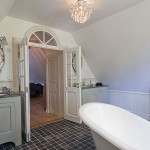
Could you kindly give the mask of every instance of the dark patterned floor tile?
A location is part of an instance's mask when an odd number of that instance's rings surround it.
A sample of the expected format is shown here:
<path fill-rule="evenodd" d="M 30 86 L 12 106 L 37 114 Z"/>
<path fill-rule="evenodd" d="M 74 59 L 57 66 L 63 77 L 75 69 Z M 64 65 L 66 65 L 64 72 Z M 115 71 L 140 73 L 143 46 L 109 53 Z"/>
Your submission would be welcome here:
<path fill-rule="evenodd" d="M 7 143 L 0 145 L 0 150 L 45 150 L 84 150 L 88 149 L 89 150 L 96 150 L 91 134 L 89 129 L 85 124 L 81 124 L 81 125 L 65 120 L 54 123 L 52 123 L 45 125 L 41 126 L 37 128 L 31 129 L 31 142 L 27 143 L 26 144 L 23 140 L 23 144 L 17 147 L 12 143 Z"/>

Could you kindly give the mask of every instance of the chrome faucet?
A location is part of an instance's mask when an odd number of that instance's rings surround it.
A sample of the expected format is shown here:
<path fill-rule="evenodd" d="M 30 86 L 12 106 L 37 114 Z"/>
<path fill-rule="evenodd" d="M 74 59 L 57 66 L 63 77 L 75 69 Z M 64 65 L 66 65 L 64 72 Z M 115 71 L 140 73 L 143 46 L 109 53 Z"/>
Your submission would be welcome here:
<path fill-rule="evenodd" d="M 92 80 L 90 80 L 90 88 L 92 85 Z"/>

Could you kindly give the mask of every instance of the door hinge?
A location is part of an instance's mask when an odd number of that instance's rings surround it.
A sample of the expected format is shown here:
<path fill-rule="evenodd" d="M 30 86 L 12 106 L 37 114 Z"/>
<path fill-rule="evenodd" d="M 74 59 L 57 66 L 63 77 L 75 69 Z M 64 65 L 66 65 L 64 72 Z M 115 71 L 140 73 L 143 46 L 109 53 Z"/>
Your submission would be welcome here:
<path fill-rule="evenodd" d="M 18 52 L 18 58 L 20 58 L 20 52 Z"/>
<path fill-rule="evenodd" d="M 20 45 L 18 43 L 18 52 L 20 49 Z"/>
<path fill-rule="evenodd" d="M 26 87 L 25 90 L 26 94 L 28 91 L 28 87 Z"/>
<path fill-rule="evenodd" d="M 20 47 L 18 43 L 18 58 L 20 58 Z"/>
<path fill-rule="evenodd" d="M 31 140 L 31 138 L 30 133 L 27 133 L 26 138 L 26 142 L 32 141 Z"/>

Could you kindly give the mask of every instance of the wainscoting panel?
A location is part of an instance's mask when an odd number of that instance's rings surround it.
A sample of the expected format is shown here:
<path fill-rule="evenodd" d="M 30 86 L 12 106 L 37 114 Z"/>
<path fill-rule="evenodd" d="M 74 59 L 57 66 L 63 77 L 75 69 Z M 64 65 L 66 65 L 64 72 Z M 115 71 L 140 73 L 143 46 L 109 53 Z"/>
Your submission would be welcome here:
<path fill-rule="evenodd" d="M 116 91 L 112 90 L 110 91 L 109 92 L 109 103 L 116 106 L 120 107 L 129 111 L 138 115 L 143 118 L 147 120 L 150 120 L 150 102 L 149 93 L 138 93 L 122 91 Z"/>

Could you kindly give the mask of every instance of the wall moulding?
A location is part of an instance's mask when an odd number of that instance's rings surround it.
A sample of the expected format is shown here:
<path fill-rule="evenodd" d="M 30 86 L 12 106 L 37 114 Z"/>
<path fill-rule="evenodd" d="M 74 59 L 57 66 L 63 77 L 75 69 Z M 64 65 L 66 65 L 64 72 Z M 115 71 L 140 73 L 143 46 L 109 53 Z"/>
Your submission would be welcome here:
<path fill-rule="evenodd" d="M 141 117 L 147 120 L 150 120 L 150 97 L 149 93 L 143 93 L 123 91 L 110 90 L 109 93 L 109 103 L 113 105 L 118 106 L 131 112 L 136 114 Z"/>

